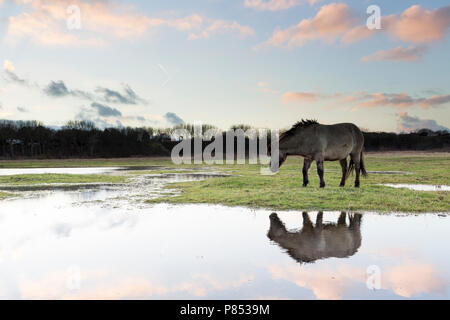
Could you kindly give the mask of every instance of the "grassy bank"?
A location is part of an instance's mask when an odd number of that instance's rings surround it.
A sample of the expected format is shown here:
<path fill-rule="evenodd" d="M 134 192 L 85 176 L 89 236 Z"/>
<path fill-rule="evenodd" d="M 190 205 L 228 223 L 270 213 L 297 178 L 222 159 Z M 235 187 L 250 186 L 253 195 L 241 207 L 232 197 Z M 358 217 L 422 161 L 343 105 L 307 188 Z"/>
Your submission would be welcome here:
<path fill-rule="evenodd" d="M 259 165 L 228 165 L 212 166 L 216 170 L 234 175 L 226 178 L 214 178 L 203 181 L 171 184 L 167 187 L 182 191 L 179 196 L 154 199 L 151 203 L 164 202 L 176 204 L 187 203 L 206 203 L 239 206 L 263 207 L 277 209 L 316 210 L 367 210 L 383 212 L 448 212 L 450 207 L 450 192 L 423 192 L 389 188 L 379 185 L 387 183 L 434 184 L 450 185 L 450 157 L 449 153 L 417 154 L 409 153 L 397 153 L 369 154 L 365 157 L 368 171 L 404 171 L 412 174 L 370 174 L 368 178 L 361 180 L 362 185 L 360 189 L 353 189 L 354 177 L 350 177 L 346 188 L 338 188 L 341 168 L 337 162 L 325 162 L 325 179 L 328 186 L 324 189 L 318 188 L 319 182 L 314 164 L 310 171 L 310 185 L 306 188 L 302 188 L 301 166 L 302 168 L 302 158 L 289 158 L 276 176 L 261 176 Z M 169 158 L 132 158 L 130 159 L 110 159 L 23 161 L 0 161 L 0 168 L 86 167 L 123 166 L 161 166 L 176 169 Z M 55 183 L 120 183 L 126 180 L 127 176 L 94 175 L 43 174 L 39 175 L 0 176 L 0 185 L 33 185 Z M 128 171 L 129 176 L 133 174 L 163 173 L 170 172 L 170 169 L 163 168 L 156 171 Z M 202 167 L 206 166 L 184 165 L 183 168 Z"/>
<path fill-rule="evenodd" d="M 186 203 L 210 203 L 237 206 L 265 207 L 276 209 L 319 210 L 364 210 L 384 212 L 448 212 L 450 207 L 450 192 L 422 192 L 403 189 L 395 189 L 378 185 L 386 183 L 437 184 L 450 184 L 450 159 L 447 155 L 441 156 L 437 155 L 429 156 L 419 155 L 367 155 L 366 159 L 368 171 L 405 171 L 413 174 L 372 174 L 367 178 L 362 180 L 362 186 L 359 190 L 353 188 L 354 177 L 350 177 L 347 186 L 343 188 L 338 187 L 340 179 L 340 167 L 338 163 L 327 161 L 325 177 L 327 185 L 326 189 L 320 189 L 315 166 L 310 169 L 310 186 L 302 189 L 301 166 L 301 158 L 290 158 L 276 176 L 261 176 L 259 165 L 245 165 L 217 166 L 217 169 L 234 173 L 233 177 L 208 179 L 204 181 L 172 184 L 167 188 L 176 188 L 182 192 L 179 196 L 149 200 L 153 203 L 166 202 L 175 204 Z"/>
<path fill-rule="evenodd" d="M 129 166 L 154 166 L 171 164 L 168 158 L 117 158 L 115 159 L 65 159 L 43 160 L 0 160 L 0 169 L 25 168 L 57 168 L 90 167 L 106 167 Z"/>
<path fill-rule="evenodd" d="M 2 200 L 13 196 L 13 194 L 4 192 L 0 192 L 0 200 Z"/>
<path fill-rule="evenodd" d="M 12 186 L 17 185 L 25 185 L 56 184 L 66 184 L 73 183 L 71 184 L 84 183 L 120 183 L 126 180 L 125 176 L 97 175 L 84 175 L 62 174 L 34 174 L 32 175 L 22 175 L 4 176 L 0 176 L 0 185 Z"/>

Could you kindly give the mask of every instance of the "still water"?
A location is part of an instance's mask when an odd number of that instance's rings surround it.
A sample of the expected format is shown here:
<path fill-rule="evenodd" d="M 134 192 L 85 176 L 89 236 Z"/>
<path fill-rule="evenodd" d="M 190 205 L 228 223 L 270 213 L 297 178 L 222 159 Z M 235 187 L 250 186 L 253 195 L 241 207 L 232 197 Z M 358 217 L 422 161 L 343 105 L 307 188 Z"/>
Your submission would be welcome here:
<path fill-rule="evenodd" d="M 78 190 L 50 190 L 27 192 L 24 198 L 0 201 L 0 298 L 5 299 L 382 299 L 426 298 L 449 299 L 450 261 L 448 253 L 450 220 L 448 214 L 390 215 L 331 212 L 276 212 L 238 207 L 231 208 L 213 205 L 150 205 L 143 201 L 165 192 L 163 186 L 169 181 L 198 180 L 206 177 L 200 174 L 181 174 L 166 176 L 139 176 L 128 186 L 101 186 Z"/>

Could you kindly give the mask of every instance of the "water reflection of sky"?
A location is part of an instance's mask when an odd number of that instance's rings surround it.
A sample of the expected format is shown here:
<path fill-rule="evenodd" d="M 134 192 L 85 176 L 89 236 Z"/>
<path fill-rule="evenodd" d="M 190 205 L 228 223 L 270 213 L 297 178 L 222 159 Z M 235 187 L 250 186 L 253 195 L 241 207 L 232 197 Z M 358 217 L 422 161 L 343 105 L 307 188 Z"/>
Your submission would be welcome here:
<path fill-rule="evenodd" d="M 271 211 L 201 205 L 173 206 L 162 205 L 150 206 L 111 206 L 104 202 L 93 202 L 97 197 L 106 200 L 105 191 L 62 192 L 58 191 L 31 198 L 3 201 L 0 210 L 0 298 L 47 299 L 73 298 L 154 299 L 164 298 L 213 299 L 219 298 L 246 299 L 269 298 L 273 299 L 410 298 L 449 298 L 450 262 L 447 253 L 449 218 L 435 215 L 402 216 L 367 214 L 363 216 L 361 226 L 362 242 L 356 253 L 346 258 L 324 258 L 311 263 L 299 263 L 267 236 Z M 302 228 L 302 212 L 278 212 L 278 217 L 291 232 Z M 381 289 L 374 291 L 366 288 L 366 270 L 372 264 L 381 268 Z M 323 223 L 336 222 L 340 213 L 324 213 Z M 311 221 L 315 222 L 317 213 L 310 213 Z"/>

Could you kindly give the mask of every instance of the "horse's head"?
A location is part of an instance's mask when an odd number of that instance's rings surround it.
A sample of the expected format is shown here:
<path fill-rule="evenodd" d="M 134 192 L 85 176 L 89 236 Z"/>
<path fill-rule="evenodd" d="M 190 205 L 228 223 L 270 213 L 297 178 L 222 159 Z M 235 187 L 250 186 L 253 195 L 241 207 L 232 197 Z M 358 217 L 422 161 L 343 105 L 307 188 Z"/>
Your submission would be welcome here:
<path fill-rule="evenodd" d="M 270 162 L 270 170 L 274 173 L 276 173 L 283 163 L 285 162 L 287 155 L 279 150 L 278 151 L 278 162 L 272 157 L 276 157 L 276 153 L 272 156 L 271 144 L 269 144 L 267 150 L 267 154 L 269 158 L 270 156 L 271 161 Z"/>

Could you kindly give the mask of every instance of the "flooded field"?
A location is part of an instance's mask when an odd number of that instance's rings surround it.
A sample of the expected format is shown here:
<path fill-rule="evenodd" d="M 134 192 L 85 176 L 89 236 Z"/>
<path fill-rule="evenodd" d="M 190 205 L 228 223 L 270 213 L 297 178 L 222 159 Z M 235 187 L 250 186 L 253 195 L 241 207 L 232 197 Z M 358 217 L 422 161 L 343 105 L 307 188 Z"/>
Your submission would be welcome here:
<path fill-rule="evenodd" d="M 111 299 L 375 299 L 406 298 L 449 299 L 450 261 L 447 254 L 450 220 L 447 214 L 400 214 L 382 215 L 374 213 L 338 212 L 285 212 L 214 205 L 151 205 L 144 201 L 170 192 L 163 188 L 169 182 L 204 179 L 218 173 L 204 172 L 155 175 L 138 175 L 127 185 L 101 185 L 67 189 L 50 188 L 24 192 L 23 197 L 2 201 L 0 211 L 0 299 L 68 299 L 72 298 Z"/>

